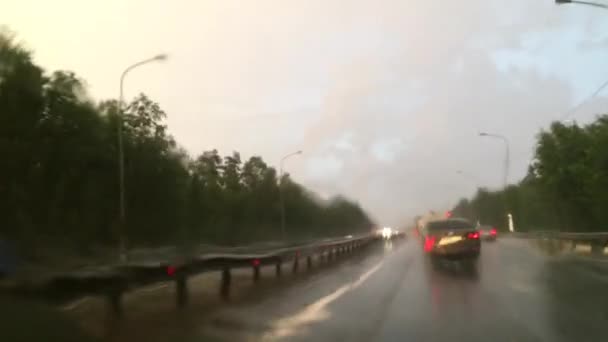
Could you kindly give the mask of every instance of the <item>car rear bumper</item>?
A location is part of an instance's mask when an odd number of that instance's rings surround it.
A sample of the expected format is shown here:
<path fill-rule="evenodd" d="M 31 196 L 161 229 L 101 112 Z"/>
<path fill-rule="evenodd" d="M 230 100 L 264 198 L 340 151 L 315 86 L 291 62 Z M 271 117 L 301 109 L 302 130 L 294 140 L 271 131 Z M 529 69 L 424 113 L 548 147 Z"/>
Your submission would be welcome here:
<path fill-rule="evenodd" d="M 430 252 L 430 255 L 433 257 L 449 259 L 465 259 L 478 258 L 481 249 L 479 244 L 475 246 L 471 246 L 465 249 L 452 250 L 440 249 L 435 249 Z"/>

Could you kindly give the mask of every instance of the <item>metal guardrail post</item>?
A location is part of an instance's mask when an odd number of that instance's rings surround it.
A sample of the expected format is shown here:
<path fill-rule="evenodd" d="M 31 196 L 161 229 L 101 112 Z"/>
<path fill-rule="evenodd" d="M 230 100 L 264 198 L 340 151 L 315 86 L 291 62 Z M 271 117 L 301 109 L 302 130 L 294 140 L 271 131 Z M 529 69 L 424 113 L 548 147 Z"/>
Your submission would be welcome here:
<path fill-rule="evenodd" d="M 275 267 L 276 276 L 279 277 L 281 276 L 282 272 L 282 261 L 280 260 L 278 260 Z"/>
<path fill-rule="evenodd" d="M 121 318 L 123 316 L 122 301 L 122 291 L 118 289 L 112 289 L 109 293 L 107 298 L 110 311 L 113 316 L 117 318 Z"/>
<path fill-rule="evenodd" d="M 230 268 L 228 267 L 224 267 L 222 271 L 221 285 L 220 289 L 220 293 L 221 297 L 225 300 L 229 299 L 230 291 L 231 277 Z"/>
<path fill-rule="evenodd" d="M 187 276 L 182 274 L 178 276 L 176 282 L 176 296 L 177 308 L 181 308 L 185 307 L 188 301 Z"/>
<path fill-rule="evenodd" d="M 293 262 L 293 267 L 292 271 L 294 274 L 297 273 L 299 266 L 299 257 L 300 256 L 296 255 Z"/>
<path fill-rule="evenodd" d="M 260 267 L 259 265 L 255 265 L 254 267 L 253 265 L 253 280 L 254 282 L 258 282 L 260 277 Z"/>

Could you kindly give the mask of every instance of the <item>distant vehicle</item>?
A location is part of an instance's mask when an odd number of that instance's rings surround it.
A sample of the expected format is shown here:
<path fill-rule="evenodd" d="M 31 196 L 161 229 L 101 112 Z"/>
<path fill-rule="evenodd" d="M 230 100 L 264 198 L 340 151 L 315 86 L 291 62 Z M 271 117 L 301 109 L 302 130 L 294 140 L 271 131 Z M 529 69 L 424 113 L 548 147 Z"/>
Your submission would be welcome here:
<path fill-rule="evenodd" d="M 495 241 L 497 237 L 497 229 L 491 226 L 487 225 L 481 225 L 477 227 L 478 232 L 479 230 L 480 238 L 483 240 L 491 241 Z"/>
<path fill-rule="evenodd" d="M 385 228 L 382 228 L 381 234 L 383 238 L 389 240 L 394 234 L 395 233 L 392 228 L 388 227 L 383 227 Z"/>
<path fill-rule="evenodd" d="M 456 260 L 477 260 L 480 254 L 481 247 L 480 238 L 480 234 L 471 222 L 464 219 L 456 218 L 449 218 L 451 219 L 436 220 L 428 222 L 421 230 L 424 251 L 435 259 L 442 258 Z"/>

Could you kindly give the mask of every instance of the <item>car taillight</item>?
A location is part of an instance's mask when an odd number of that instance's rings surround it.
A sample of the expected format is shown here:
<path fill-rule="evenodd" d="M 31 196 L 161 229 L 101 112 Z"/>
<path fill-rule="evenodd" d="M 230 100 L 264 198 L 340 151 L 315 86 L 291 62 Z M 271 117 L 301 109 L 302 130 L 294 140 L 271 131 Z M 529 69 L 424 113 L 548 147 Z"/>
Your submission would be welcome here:
<path fill-rule="evenodd" d="M 424 250 L 425 252 L 429 252 L 432 251 L 433 248 L 435 243 L 435 237 L 433 236 L 427 236 L 425 237 L 424 246 Z"/>
<path fill-rule="evenodd" d="M 470 239 L 479 239 L 480 235 L 479 236 L 479 232 L 471 232 L 467 234 L 467 238 Z"/>
<path fill-rule="evenodd" d="M 497 235 L 497 231 L 496 228 L 493 228 L 490 230 L 490 234 L 493 235 Z"/>

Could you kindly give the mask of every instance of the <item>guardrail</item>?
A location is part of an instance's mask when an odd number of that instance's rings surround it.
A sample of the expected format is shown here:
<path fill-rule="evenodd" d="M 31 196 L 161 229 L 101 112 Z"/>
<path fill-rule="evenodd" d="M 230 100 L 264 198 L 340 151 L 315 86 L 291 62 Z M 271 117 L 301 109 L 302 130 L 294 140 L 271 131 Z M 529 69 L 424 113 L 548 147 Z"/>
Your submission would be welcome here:
<path fill-rule="evenodd" d="M 262 266 L 274 265 L 276 277 L 280 277 L 283 272 L 283 264 L 290 263 L 292 273 L 297 273 L 301 262 L 305 263 L 307 270 L 312 268 L 314 255 L 319 260 L 329 261 L 341 255 L 365 248 L 381 238 L 374 235 L 331 240 L 252 253 L 224 253 L 202 254 L 174 260 L 134 263 L 56 275 L 45 281 L 36 284 L 20 283 L 10 287 L 7 291 L 11 294 L 64 301 L 86 296 L 105 296 L 111 310 L 117 317 L 123 314 L 122 301 L 123 294 L 141 287 L 160 282 L 176 281 L 176 304 L 179 309 L 188 304 L 188 277 L 207 272 L 221 272 L 219 295 L 225 300 L 229 300 L 231 284 L 231 269 L 251 268 L 253 283 L 260 279 L 260 270 Z"/>
<path fill-rule="evenodd" d="M 553 249 L 577 251 L 582 251 L 597 255 L 602 255 L 607 254 L 608 240 L 608 232 L 568 232 L 546 231 L 535 231 L 531 232 L 517 232 L 509 233 L 509 236 L 520 238 L 538 239 L 545 240 L 548 245 Z"/>

